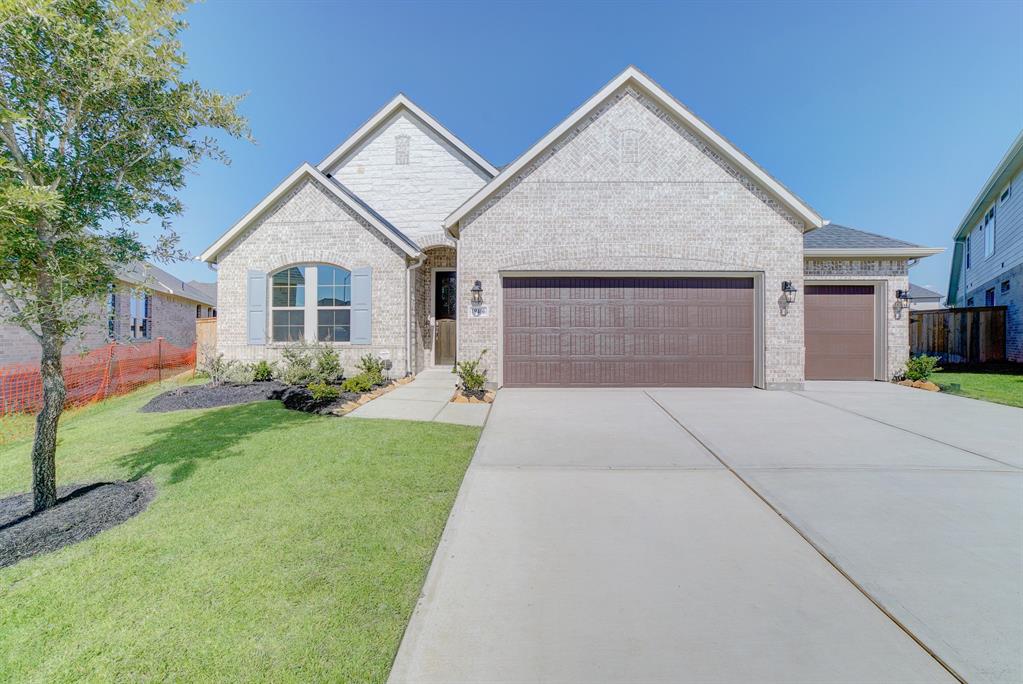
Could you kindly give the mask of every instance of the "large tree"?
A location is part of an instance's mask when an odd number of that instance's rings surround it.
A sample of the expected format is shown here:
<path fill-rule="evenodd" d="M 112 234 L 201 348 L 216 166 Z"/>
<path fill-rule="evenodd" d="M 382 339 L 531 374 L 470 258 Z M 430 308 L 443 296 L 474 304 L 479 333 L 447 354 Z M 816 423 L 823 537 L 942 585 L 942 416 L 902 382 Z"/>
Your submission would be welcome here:
<path fill-rule="evenodd" d="M 91 323 L 90 312 L 116 281 L 118 266 L 152 258 L 166 261 L 181 256 L 169 219 L 183 208 L 174 194 L 184 186 L 186 173 L 205 158 L 227 159 L 214 134 L 248 137 L 246 121 L 235 111 L 239 98 L 221 95 L 182 77 L 187 62 L 179 40 L 187 0 L 0 0 L 0 316 L 26 329 L 40 344 L 43 405 L 37 417 L 32 454 L 34 509 L 40 512 L 56 503 L 55 453 L 57 429 L 66 396 L 61 359 L 65 343 Z M 163 230 L 152 244 L 145 244 L 132 227 L 149 220 L 160 221 Z"/>

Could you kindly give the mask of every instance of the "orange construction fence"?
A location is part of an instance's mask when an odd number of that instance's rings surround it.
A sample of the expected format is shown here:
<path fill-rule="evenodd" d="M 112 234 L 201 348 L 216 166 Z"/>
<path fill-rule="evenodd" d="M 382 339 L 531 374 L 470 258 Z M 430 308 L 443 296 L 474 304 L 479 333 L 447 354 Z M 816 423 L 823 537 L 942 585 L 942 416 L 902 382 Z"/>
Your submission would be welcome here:
<path fill-rule="evenodd" d="M 67 389 L 66 407 L 82 405 L 129 392 L 144 385 L 195 368 L 196 347 L 183 348 L 172 345 L 159 338 L 155 341 L 139 344 L 111 344 L 90 351 L 83 355 L 70 355 L 63 358 L 64 377 Z M 0 368 L 0 416 L 12 413 L 38 411 L 42 405 L 42 382 L 38 363 L 9 364 Z"/>

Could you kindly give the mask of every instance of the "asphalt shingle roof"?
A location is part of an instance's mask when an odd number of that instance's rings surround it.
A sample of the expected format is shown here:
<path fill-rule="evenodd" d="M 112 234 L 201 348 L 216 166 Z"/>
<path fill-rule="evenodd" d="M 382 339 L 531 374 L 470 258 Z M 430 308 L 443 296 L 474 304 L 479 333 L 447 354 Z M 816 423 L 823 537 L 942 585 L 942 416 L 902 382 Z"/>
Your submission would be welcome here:
<path fill-rule="evenodd" d="M 201 289 L 183 281 L 153 264 L 137 262 L 120 268 L 120 277 L 130 283 L 135 283 L 174 295 L 213 306 L 216 302 L 215 293 L 212 297 L 205 289 Z"/>
<path fill-rule="evenodd" d="M 919 245 L 872 233 L 836 224 L 829 224 L 819 228 L 815 229 L 804 234 L 804 249 L 867 249 L 908 248 L 919 247 Z"/>
<path fill-rule="evenodd" d="M 925 287 L 910 283 L 909 290 L 909 295 L 911 299 L 916 299 L 939 298 L 939 299 L 944 296 L 940 293 L 936 292 Z"/>

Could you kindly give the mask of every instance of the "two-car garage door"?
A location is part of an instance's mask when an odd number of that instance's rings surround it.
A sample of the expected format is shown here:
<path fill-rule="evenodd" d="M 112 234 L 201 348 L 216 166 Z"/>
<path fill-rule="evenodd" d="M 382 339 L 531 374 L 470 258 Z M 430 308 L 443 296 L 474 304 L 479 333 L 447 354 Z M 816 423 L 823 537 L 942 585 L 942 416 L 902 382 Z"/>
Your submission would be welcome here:
<path fill-rule="evenodd" d="M 503 282 L 503 381 L 505 386 L 570 387 L 633 386 L 752 386 L 754 382 L 754 287 L 752 278 L 506 277 Z"/>

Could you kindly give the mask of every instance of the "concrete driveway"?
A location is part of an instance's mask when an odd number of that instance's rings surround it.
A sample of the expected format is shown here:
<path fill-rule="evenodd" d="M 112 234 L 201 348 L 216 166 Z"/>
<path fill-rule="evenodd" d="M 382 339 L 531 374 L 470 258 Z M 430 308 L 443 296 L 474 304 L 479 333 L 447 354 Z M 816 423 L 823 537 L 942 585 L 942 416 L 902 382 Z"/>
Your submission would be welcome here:
<path fill-rule="evenodd" d="M 879 383 L 815 383 L 799 394 L 750 390 L 504 390 L 498 395 L 391 673 L 392 682 L 952 682 L 1017 682 L 1023 679 L 1023 492 L 1023 411 Z"/>

